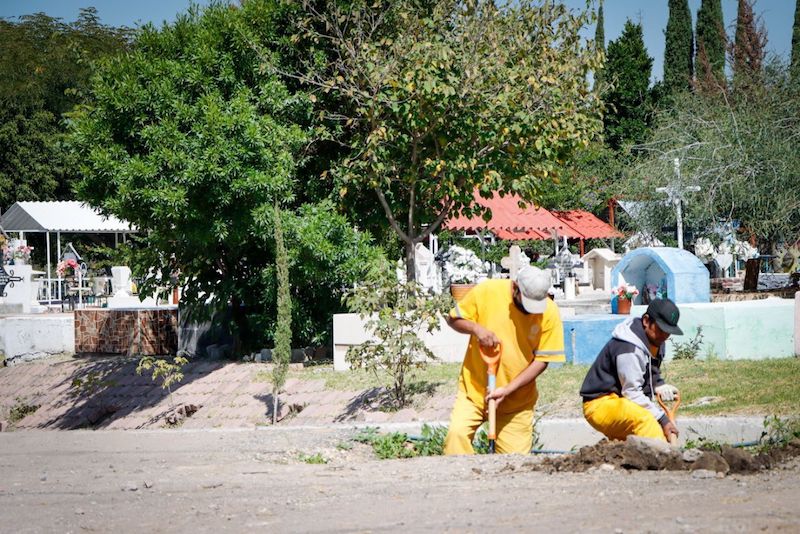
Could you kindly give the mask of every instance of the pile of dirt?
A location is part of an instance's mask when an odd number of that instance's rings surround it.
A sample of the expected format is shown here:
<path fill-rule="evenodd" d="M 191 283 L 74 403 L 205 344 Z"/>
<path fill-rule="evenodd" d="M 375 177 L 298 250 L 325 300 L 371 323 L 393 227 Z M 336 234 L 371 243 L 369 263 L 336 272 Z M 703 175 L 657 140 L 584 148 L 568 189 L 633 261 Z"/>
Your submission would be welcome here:
<path fill-rule="evenodd" d="M 604 440 L 595 445 L 584 447 L 574 454 L 546 458 L 541 462 L 529 465 L 534 470 L 540 470 L 548 472 L 581 472 L 598 469 L 654 470 L 703 471 L 721 474 L 741 474 L 752 473 L 771 468 L 789 459 L 800 455 L 800 439 L 795 439 L 783 447 L 774 447 L 765 452 L 752 453 L 747 450 L 724 445 L 719 450 L 703 449 L 690 449 L 682 450 L 672 447 L 661 441 L 631 436 L 626 442 Z"/>

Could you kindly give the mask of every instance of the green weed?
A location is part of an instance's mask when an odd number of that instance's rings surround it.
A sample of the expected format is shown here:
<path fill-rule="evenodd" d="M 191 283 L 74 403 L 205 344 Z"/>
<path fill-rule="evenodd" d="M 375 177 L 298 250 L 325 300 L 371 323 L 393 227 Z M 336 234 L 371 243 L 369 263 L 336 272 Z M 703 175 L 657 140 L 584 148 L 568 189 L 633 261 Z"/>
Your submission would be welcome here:
<path fill-rule="evenodd" d="M 328 460 L 321 453 L 317 453 L 310 455 L 305 454 L 301 452 L 299 456 L 299 460 L 307 464 L 327 464 Z"/>
<path fill-rule="evenodd" d="M 9 423 L 13 424 L 23 419 L 29 415 L 37 411 L 40 406 L 38 405 L 29 404 L 26 400 L 21 397 L 16 397 L 15 401 L 16 401 L 15 405 L 11 407 L 9 415 Z"/>

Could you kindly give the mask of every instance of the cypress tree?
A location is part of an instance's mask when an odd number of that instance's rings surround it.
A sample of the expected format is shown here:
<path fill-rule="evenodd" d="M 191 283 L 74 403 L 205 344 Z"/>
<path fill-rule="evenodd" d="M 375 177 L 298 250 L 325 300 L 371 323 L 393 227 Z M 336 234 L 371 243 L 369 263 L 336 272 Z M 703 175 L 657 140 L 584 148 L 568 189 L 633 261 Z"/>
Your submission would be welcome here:
<path fill-rule="evenodd" d="M 605 55 L 604 17 L 603 4 L 602 0 L 601 0 L 598 9 L 598 16 L 595 37 L 595 45 L 598 51 L 602 51 Z M 603 69 L 599 68 L 595 74 L 595 87 L 597 87 L 603 82 Z"/>
<path fill-rule="evenodd" d="M 738 7 L 735 38 L 732 51 L 733 65 L 734 85 L 740 88 L 751 83 L 756 83 L 760 79 L 766 46 L 766 34 L 763 28 L 758 28 L 753 9 L 753 3 L 749 0 L 738 0 Z"/>
<path fill-rule="evenodd" d="M 604 76 L 612 86 L 604 95 L 604 100 L 608 107 L 604 126 L 607 145 L 617 150 L 627 142 L 642 142 L 647 135 L 649 111 L 651 106 L 649 86 L 653 60 L 648 54 L 644 44 L 642 26 L 627 20 L 622 33 L 617 40 L 609 42 Z"/>
<path fill-rule="evenodd" d="M 681 91 L 690 89 L 693 76 L 693 51 L 694 47 L 691 15 L 688 4 L 688 0 L 669 0 L 669 17 L 666 30 L 666 38 L 664 62 L 664 83 L 669 92 Z"/>
<path fill-rule="evenodd" d="M 603 2 L 601 1 L 599 5 L 597 23 L 595 37 L 595 43 L 599 50 L 605 51 L 604 19 Z"/>
<path fill-rule="evenodd" d="M 291 344 L 292 332 L 291 327 L 292 311 L 288 265 L 288 255 L 285 245 L 281 219 L 281 213 L 277 203 L 274 208 L 274 235 L 276 251 L 277 293 L 277 314 L 272 361 L 274 365 L 272 374 L 273 392 L 273 406 L 272 421 L 274 425 L 277 421 L 278 407 L 278 396 L 285 383 L 288 370 L 288 366 L 291 359 Z"/>
<path fill-rule="evenodd" d="M 796 4 L 792 38 L 791 67 L 792 65 L 791 71 L 792 77 L 796 82 L 800 77 L 800 0 L 797 0 Z"/>
<path fill-rule="evenodd" d="M 725 51 L 727 46 L 727 39 L 724 27 L 721 0 L 703 0 L 697 14 L 696 37 L 696 50 L 695 65 L 697 86 L 704 90 L 724 86 Z"/>

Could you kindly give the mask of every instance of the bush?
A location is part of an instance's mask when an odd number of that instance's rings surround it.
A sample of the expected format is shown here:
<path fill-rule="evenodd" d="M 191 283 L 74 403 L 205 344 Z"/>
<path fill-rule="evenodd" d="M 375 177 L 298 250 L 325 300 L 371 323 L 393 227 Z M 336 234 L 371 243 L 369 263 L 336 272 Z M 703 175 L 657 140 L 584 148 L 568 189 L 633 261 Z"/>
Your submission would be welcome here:
<path fill-rule="evenodd" d="M 674 352 L 673 359 L 678 360 L 692 360 L 696 359 L 700 351 L 702 344 L 703 335 L 702 334 L 702 326 L 698 326 L 697 331 L 694 337 L 686 342 L 682 342 L 671 339 L 670 340 L 674 348 Z"/>

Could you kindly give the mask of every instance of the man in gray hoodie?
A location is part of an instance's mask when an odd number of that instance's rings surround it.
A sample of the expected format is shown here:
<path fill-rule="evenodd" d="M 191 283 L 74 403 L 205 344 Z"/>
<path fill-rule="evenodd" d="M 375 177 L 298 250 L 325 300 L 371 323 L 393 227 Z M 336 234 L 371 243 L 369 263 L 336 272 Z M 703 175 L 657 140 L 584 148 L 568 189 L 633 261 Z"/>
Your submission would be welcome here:
<path fill-rule="evenodd" d="M 668 299 L 658 299 L 651 302 L 642 318 L 630 318 L 621 323 L 614 329 L 611 340 L 604 346 L 586 375 L 580 391 L 583 401 L 584 415 L 591 426 L 611 439 L 625 440 L 629 434 L 669 441 L 670 434 L 678 434 L 677 428 L 654 400 L 654 395 L 659 394 L 663 400 L 672 400 L 679 393 L 675 387 L 664 382 L 660 375 L 660 366 L 664 357 L 664 344 L 671 334 L 683 335 L 678 325 L 679 311 L 675 303 Z"/>

